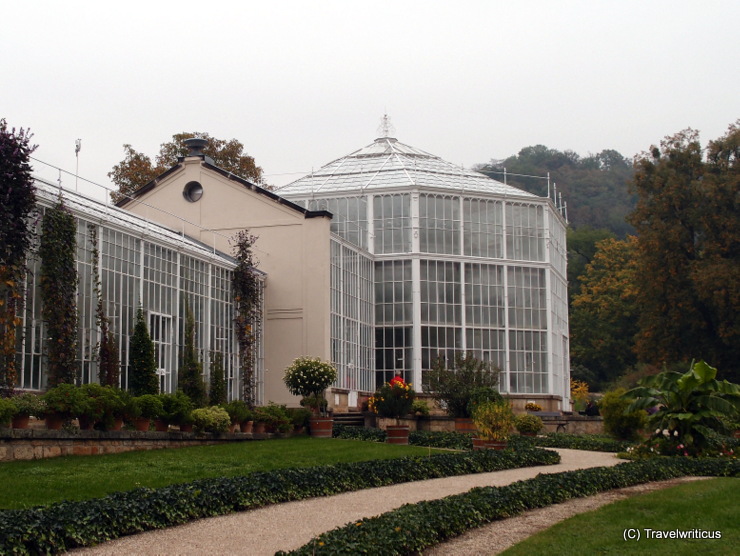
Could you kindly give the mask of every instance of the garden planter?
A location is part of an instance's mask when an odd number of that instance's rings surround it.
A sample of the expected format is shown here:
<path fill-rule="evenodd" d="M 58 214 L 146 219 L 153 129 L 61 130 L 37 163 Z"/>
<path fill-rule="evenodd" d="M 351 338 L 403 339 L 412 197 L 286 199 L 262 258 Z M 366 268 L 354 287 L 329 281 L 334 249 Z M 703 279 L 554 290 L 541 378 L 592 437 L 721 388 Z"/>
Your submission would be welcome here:
<path fill-rule="evenodd" d="M 15 429 L 27 429 L 29 425 L 30 416 L 26 415 L 17 415 L 12 418 L 11 426 Z"/>
<path fill-rule="evenodd" d="M 240 428 L 240 429 L 242 433 L 249 433 L 251 434 L 253 431 L 254 423 L 253 421 L 248 421 L 241 423 Z"/>
<path fill-rule="evenodd" d="M 236 430 L 238 425 L 237 423 L 231 423 L 229 427 L 228 432 L 233 434 Z"/>
<path fill-rule="evenodd" d="M 386 429 L 387 436 L 385 441 L 390 444 L 404 445 L 408 445 L 409 435 L 409 425 L 389 425 Z"/>
<path fill-rule="evenodd" d="M 473 449 L 476 450 L 488 449 L 501 450 L 505 449 L 507 446 L 507 441 L 496 441 L 484 439 L 477 437 L 473 437 Z"/>
<path fill-rule="evenodd" d="M 167 432 L 169 428 L 169 427 L 168 423 L 162 420 L 158 419 L 154 421 L 155 429 L 158 432 Z"/>
<path fill-rule="evenodd" d="M 333 418 L 327 417 L 312 417 L 310 420 L 310 434 L 312 437 L 323 438 L 331 438 L 333 430 Z"/>
<path fill-rule="evenodd" d="M 253 425 L 253 434 L 264 434 L 266 429 L 266 427 L 265 423 L 261 422 L 255 422 Z"/>
<path fill-rule="evenodd" d="M 46 415 L 45 420 L 46 428 L 50 430 L 61 430 L 62 427 L 66 419 L 62 416 L 57 414 L 53 414 L 51 415 Z"/>
<path fill-rule="evenodd" d="M 188 424 L 181 424 L 178 429 L 182 432 L 186 432 L 191 433 L 193 432 L 193 424 L 192 423 Z"/>
<path fill-rule="evenodd" d="M 119 431 L 121 430 L 123 426 L 123 422 L 124 422 L 122 418 L 114 418 L 111 428 L 108 430 L 115 431 Z"/>
<path fill-rule="evenodd" d="M 95 420 L 89 417 L 82 416 L 78 418 L 78 423 L 80 430 L 92 430 L 95 424 Z"/>
<path fill-rule="evenodd" d="M 476 432 L 476 428 L 471 418 L 454 418 L 455 426 L 455 431 L 460 433 L 471 434 Z"/>
<path fill-rule="evenodd" d="M 136 431 L 145 432 L 149 430 L 151 422 L 149 418 L 136 418 L 133 423 Z"/>

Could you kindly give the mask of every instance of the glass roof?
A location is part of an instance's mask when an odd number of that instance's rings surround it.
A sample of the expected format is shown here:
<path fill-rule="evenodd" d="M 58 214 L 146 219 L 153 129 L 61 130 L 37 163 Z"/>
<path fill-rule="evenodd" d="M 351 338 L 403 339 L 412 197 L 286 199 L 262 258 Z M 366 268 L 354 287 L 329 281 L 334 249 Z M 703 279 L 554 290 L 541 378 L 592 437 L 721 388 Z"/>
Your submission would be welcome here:
<path fill-rule="evenodd" d="M 443 160 L 439 157 L 402 143 L 392 137 L 383 137 L 375 140 L 372 144 L 331 162 L 314 172 L 280 188 L 277 193 L 288 198 L 312 195 L 333 195 L 337 193 L 359 193 L 371 190 L 383 190 L 415 187 L 459 192 L 473 192 L 507 196 L 538 197 L 530 193 L 490 178 L 480 173 L 465 169 Z"/>
<path fill-rule="evenodd" d="M 235 263 L 234 259 L 194 239 L 183 235 L 124 210 L 101 202 L 67 189 L 63 189 L 64 204 L 76 215 L 95 223 L 100 222 L 108 226 L 122 228 L 138 237 L 143 237 L 151 241 L 157 241 L 173 247 L 185 248 L 190 254 L 219 263 L 227 267 L 233 267 Z M 46 204 L 50 206 L 56 203 L 59 195 L 59 187 L 35 176 L 36 196 Z"/>

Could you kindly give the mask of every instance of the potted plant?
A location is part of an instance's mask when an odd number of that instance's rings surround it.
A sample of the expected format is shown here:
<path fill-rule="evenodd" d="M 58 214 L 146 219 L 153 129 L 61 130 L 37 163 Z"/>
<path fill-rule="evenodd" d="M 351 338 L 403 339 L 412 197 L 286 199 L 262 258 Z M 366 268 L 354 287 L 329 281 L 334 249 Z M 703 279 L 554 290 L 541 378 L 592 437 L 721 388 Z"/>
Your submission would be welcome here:
<path fill-rule="evenodd" d="M 159 396 L 162 402 L 163 410 L 161 418 L 168 426 L 173 425 L 178 426 L 181 431 L 186 432 L 192 429 L 193 421 L 192 416 L 192 412 L 195 408 L 191 399 L 182 391 L 179 390 L 173 394 L 160 394 Z"/>
<path fill-rule="evenodd" d="M 304 407 L 300 408 L 288 408 L 287 413 L 293 425 L 293 432 L 297 434 L 303 433 L 308 426 L 312 414 L 310 410 Z"/>
<path fill-rule="evenodd" d="M 0 398 L 0 427 L 9 427 L 12 419 L 17 413 L 17 408 L 15 404 L 12 400 L 5 398 Z"/>
<path fill-rule="evenodd" d="M 521 435 L 530 436 L 536 436 L 543 427 L 543 422 L 541 418 L 535 415 L 524 414 L 516 416 L 514 422 L 514 426 Z"/>
<path fill-rule="evenodd" d="M 268 416 L 269 418 L 266 422 L 266 431 L 271 432 L 288 433 L 293 427 L 292 422 L 287 412 L 287 408 L 283 405 L 279 405 L 273 402 L 269 402 L 267 406 L 261 407 L 259 411 L 263 414 Z"/>
<path fill-rule="evenodd" d="M 39 395 L 30 392 L 26 392 L 14 396 L 10 399 L 15 405 L 17 411 L 12 420 L 12 427 L 22 429 L 28 428 L 29 422 L 29 418 L 32 416 L 39 418 L 43 417 L 46 411 L 45 404 Z"/>
<path fill-rule="evenodd" d="M 150 394 L 134 397 L 134 401 L 139 410 L 140 416 L 134 419 L 134 425 L 137 431 L 148 431 L 152 420 L 161 416 L 164 411 L 163 405 L 161 399 L 156 395 Z"/>
<path fill-rule="evenodd" d="M 243 422 L 247 422 L 251 413 L 246 403 L 241 400 L 233 400 L 223 406 L 227 413 L 228 413 L 231 420 L 231 426 L 230 431 L 234 432 L 238 426 L 239 428 Z"/>
<path fill-rule="evenodd" d="M 292 364 L 285 370 L 284 382 L 292 394 L 302 396 L 304 400 L 304 406 L 312 410 L 313 416 L 310 420 L 311 435 L 321 437 L 332 437 L 333 420 L 329 417 L 325 416 L 326 404 L 324 392 L 337 378 L 337 372 L 333 365 L 318 358 L 301 357 L 294 360 Z"/>
<path fill-rule="evenodd" d="M 499 450 L 505 448 L 510 435 L 514 420 L 514 415 L 510 403 L 505 400 L 497 402 L 489 401 L 479 404 L 475 411 L 473 418 L 474 423 L 478 432 L 477 438 L 474 438 L 474 449 L 491 448 Z"/>
<path fill-rule="evenodd" d="M 525 410 L 529 412 L 538 412 L 542 411 L 542 407 L 538 404 L 534 402 L 530 401 L 531 402 L 527 402 L 525 406 Z"/>
<path fill-rule="evenodd" d="M 192 413 L 194 427 L 197 433 L 210 432 L 216 434 L 226 432 L 229 428 L 231 420 L 228 414 L 224 408 L 217 406 L 195 409 Z"/>
<path fill-rule="evenodd" d="M 399 420 L 407 416 L 411 411 L 416 394 L 410 383 L 405 383 L 400 376 L 396 376 L 389 382 L 382 385 L 368 402 L 368 407 L 380 417 L 395 419 L 395 424 L 386 426 L 387 442 L 395 444 L 408 444 L 409 426 L 400 424 Z"/>
<path fill-rule="evenodd" d="M 42 397 L 46 407 L 45 419 L 47 428 L 53 430 L 57 430 L 61 429 L 63 423 L 71 419 L 83 410 L 85 403 L 84 395 L 79 388 L 72 384 L 65 383 L 61 383 L 47 391 Z"/>
<path fill-rule="evenodd" d="M 111 402 L 111 397 L 107 395 L 106 388 L 96 383 L 83 384 L 79 389 L 82 395 L 82 401 L 76 415 L 81 430 L 91 430 L 98 421 L 102 420 L 106 412 L 106 405 Z"/>
<path fill-rule="evenodd" d="M 498 384 L 500 371 L 489 363 L 476 359 L 471 353 L 465 355 L 456 354 L 452 367 L 448 369 L 446 361 L 442 358 L 438 359 L 431 370 L 427 372 L 428 381 L 424 384 L 424 388 L 455 421 L 456 430 L 460 432 L 473 432 L 470 402 L 475 390 L 482 387 L 487 387 L 494 391 Z"/>

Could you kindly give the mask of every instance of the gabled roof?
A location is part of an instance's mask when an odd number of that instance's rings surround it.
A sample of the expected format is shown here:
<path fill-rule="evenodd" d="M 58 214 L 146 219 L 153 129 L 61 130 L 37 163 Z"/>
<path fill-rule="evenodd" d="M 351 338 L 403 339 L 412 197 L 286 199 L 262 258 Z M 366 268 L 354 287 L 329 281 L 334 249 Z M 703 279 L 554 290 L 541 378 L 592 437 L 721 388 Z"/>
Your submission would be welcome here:
<path fill-rule="evenodd" d="M 304 208 L 273 192 L 212 164 L 205 155 L 199 155 L 203 167 L 213 171 L 240 185 L 245 188 L 267 197 L 278 204 L 285 206 L 295 211 L 303 214 L 305 218 L 326 217 L 331 218 L 333 214 L 324 210 L 312 211 Z M 125 197 L 116 202 L 115 206 L 122 208 L 141 195 L 155 188 L 171 174 L 183 166 L 184 157 L 180 157 L 177 164 L 173 166 L 146 184 L 140 187 L 133 192 L 130 197 Z"/>
<path fill-rule="evenodd" d="M 382 137 L 367 146 L 329 163 L 318 170 L 279 189 L 280 194 L 291 198 L 312 195 L 332 195 L 339 192 L 358 194 L 370 190 L 405 189 L 410 187 L 465 192 L 524 197 L 538 197 L 530 193 L 490 178 L 480 173 L 464 169 L 429 153 L 405 144 L 392 137 Z"/>

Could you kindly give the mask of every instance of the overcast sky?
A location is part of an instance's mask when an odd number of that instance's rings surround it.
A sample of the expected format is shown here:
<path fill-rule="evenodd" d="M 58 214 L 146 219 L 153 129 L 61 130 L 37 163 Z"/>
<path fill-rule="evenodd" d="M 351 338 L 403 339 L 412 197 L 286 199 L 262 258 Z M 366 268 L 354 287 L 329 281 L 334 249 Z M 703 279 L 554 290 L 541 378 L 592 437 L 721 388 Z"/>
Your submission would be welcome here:
<path fill-rule="evenodd" d="M 75 172 L 75 140 L 80 137 L 79 176 L 109 186 L 108 171 L 124 157 L 124 142 L 153 158 L 161 144 L 181 131 L 204 131 L 223 139 L 238 138 L 263 169 L 268 183 L 281 185 L 374 141 L 384 112 L 388 113 L 399 140 L 466 167 L 515 154 L 523 147 L 538 144 L 585 155 L 615 148 L 628 158 L 687 126 L 700 131 L 703 143 L 724 134 L 728 125 L 740 117 L 740 1 L 664 1 L 432 1 L 156 1 L 0 1 L 0 114 L 10 126 L 30 128 L 39 147 L 34 157 Z M 57 172 L 35 162 L 38 174 L 56 180 Z M 65 186 L 74 186 L 74 178 L 63 176 Z"/>

